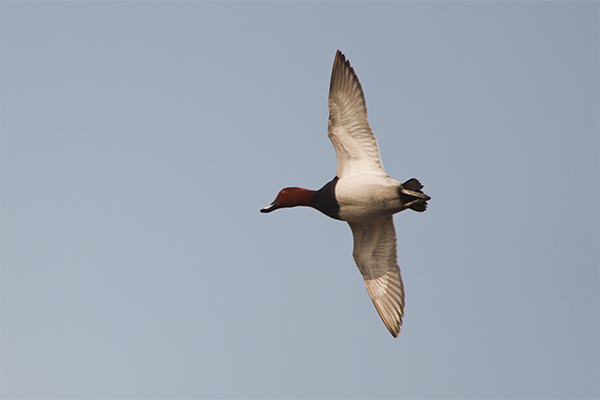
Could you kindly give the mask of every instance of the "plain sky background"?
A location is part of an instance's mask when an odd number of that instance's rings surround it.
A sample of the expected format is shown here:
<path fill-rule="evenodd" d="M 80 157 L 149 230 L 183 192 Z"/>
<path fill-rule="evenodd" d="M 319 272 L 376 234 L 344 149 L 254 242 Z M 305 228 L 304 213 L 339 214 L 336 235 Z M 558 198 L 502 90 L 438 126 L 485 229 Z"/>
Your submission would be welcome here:
<path fill-rule="evenodd" d="M 1 396 L 10 398 L 599 398 L 599 2 L 0 2 L 1 33 Z M 344 51 L 361 80 L 386 171 L 400 182 L 416 176 L 432 199 L 426 213 L 406 211 L 395 216 L 399 258 L 407 294 L 403 333 L 394 340 L 378 317 L 352 258 L 352 236 L 349 227 L 306 207 L 259 214 L 285 185 L 318 189 L 335 175 L 336 155 L 326 133 L 328 88 L 335 50 Z"/>

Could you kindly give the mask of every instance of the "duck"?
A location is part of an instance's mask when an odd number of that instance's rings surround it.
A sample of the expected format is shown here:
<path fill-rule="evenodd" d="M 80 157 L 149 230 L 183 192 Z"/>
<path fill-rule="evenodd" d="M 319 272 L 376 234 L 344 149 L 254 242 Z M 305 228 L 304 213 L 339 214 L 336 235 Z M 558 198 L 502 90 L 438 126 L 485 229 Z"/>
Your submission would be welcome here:
<path fill-rule="evenodd" d="M 312 207 L 333 219 L 348 222 L 353 235 L 353 258 L 364 279 L 367 292 L 384 324 L 395 339 L 399 336 L 403 322 L 405 303 L 405 292 L 397 255 L 397 238 L 392 215 L 408 209 L 423 213 L 427 208 L 427 203 L 431 198 L 422 192 L 423 186 L 417 179 L 412 178 L 402 183 L 390 177 L 384 170 L 377 142 L 367 118 L 367 109 L 362 86 L 352 66 L 341 51 L 337 50 L 334 60 L 330 83 L 328 105 L 329 109 L 328 134 L 337 155 L 337 168 L 335 177 L 318 190 L 295 187 L 286 187 L 279 192 L 273 202 L 261 209 L 261 213 L 269 213 L 278 209 L 300 206 Z"/>

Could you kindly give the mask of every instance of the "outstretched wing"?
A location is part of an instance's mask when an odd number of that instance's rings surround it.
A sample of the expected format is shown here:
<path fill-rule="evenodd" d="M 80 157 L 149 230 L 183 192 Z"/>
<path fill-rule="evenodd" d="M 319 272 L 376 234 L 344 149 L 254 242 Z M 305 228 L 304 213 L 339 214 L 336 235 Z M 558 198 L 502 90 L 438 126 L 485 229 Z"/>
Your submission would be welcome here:
<path fill-rule="evenodd" d="M 404 313 L 405 300 L 404 289 L 400 270 L 397 263 L 396 236 L 392 216 L 375 221 L 362 223 L 349 222 L 354 238 L 354 246 L 353 255 L 356 263 L 364 279 L 367 290 L 383 322 L 394 337 L 398 337 Z"/>
<path fill-rule="evenodd" d="M 361 174 L 382 175 L 388 176 L 384 171 L 376 139 L 367 120 L 367 109 L 361 85 L 353 69 L 342 53 L 338 49 L 334 62 L 330 84 L 329 103 L 328 135 L 335 148 L 338 162 L 336 175 L 340 178 Z"/>

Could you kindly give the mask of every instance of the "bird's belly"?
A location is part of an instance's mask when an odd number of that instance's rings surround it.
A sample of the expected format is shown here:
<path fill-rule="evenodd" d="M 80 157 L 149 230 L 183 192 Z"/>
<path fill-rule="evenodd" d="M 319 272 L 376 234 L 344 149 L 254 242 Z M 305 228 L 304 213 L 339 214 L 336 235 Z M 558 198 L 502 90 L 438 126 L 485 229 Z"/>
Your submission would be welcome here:
<path fill-rule="evenodd" d="M 350 178 L 340 180 L 336 186 L 336 198 L 340 207 L 339 212 L 340 219 L 350 222 L 364 222 L 382 218 L 397 213 L 403 209 L 399 196 L 398 188 L 400 183 L 390 178 L 385 179 L 377 177 L 356 177 L 356 179 Z"/>

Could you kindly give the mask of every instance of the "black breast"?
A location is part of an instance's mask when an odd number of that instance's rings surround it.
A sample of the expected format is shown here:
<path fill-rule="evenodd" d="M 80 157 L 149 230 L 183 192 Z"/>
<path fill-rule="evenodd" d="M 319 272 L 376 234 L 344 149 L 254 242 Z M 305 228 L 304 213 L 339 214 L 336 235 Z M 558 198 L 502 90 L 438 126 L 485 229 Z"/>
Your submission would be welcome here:
<path fill-rule="evenodd" d="M 313 201 L 313 207 L 320 211 L 326 215 L 332 218 L 340 220 L 339 213 L 340 208 L 335 196 L 335 187 L 339 178 L 336 176 L 333 180 L 329 182 L 316 192 Z"/>

